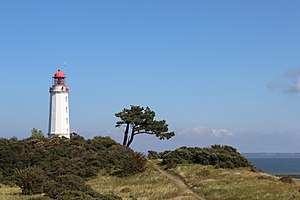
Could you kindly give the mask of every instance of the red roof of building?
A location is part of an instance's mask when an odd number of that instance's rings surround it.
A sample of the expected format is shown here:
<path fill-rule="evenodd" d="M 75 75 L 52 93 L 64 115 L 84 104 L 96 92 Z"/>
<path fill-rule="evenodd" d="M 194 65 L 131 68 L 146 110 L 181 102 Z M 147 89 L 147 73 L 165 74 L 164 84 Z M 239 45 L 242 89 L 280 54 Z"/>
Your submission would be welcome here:
<path fill-rule="evenodd" d="M 60 69 L 57 70 L 59 71 L 55 73 L 53 77 L 54 78 L 65 78 L 65 76 L 60 70 Z"/>

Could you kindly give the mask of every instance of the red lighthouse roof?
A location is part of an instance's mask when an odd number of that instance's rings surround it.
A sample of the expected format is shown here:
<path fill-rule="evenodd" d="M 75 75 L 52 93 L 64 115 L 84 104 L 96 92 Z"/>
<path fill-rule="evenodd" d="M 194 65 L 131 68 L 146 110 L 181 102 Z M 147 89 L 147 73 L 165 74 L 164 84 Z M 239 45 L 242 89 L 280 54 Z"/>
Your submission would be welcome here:
<path fill-rule="evenodd" d="M 65 76 L 60 70 L 59 68 L 58 71 L 54 74 L 53 78 L 65 78 Z"/>

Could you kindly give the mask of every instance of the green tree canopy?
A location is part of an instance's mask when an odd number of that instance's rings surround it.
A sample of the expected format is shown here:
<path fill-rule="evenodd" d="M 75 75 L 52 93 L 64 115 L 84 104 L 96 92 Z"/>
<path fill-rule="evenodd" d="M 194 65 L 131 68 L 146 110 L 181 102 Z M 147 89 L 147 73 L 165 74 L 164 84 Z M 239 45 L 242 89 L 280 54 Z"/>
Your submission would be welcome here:
<path fill-rule="evenodd" d="M 31 137 L 36 138 L 44 138 L 44 135 L 42 131 L 35 128 L 34 127 L 31 131 Z"/>
<path fill-rule="evenodd" d="M 165 139 L 169 139 L 175 135 L 174 132 L 168 132 L 168 125 L 165 120 L 158 121 L 154 119 L 155 117 L 155 112 L 153 111 L 148 107 L 147 106 L 145 110 L 143 107 L 131 105 L 130 109 L 125 108 L 120 112 L 115 114 L 116 118 L 117 116 L 121 120 L 116 122 L 116 127 L 125 127 L 124 133 L 123 144 L 125 146 L 129 147 L 131 143 L 132 143 L 135 136 L 141 134 L 147 134 L 154 135 L 160 139 L 161 140 Z"/>

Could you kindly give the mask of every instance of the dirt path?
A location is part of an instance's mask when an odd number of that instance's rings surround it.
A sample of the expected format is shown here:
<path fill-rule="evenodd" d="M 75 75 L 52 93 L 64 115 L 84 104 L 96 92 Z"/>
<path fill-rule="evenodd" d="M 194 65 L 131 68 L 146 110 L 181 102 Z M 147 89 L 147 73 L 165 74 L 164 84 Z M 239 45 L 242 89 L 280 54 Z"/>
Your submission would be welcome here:
<path fill-rule="evenodd" d="M 153 168 L 168 178 L 173 182 L 180 188 L 181 192 L 180 196 L 179 196 L 173 199 L 175 200 L 188 199 L 192 199 L 205 200 L 205 198 L 200 196 L 194 192 L 179 178 L 160 168 L 158 165 L 151 161 L 148 161 L 152 164 Z"/>

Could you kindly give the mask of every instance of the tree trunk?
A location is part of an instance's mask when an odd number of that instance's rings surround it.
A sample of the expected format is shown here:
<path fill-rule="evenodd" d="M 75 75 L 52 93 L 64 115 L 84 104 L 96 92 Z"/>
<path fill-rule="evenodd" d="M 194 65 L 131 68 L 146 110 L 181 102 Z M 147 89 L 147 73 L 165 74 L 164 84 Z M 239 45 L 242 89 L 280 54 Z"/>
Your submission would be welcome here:
<path fill-rule="evenodd" d="M 123 145 L 126 146 L 127 144 L 128 136 L 129 128 L 129 124 L 128 122 L 124 133 Z"/>
<path fill-rule="evenodd" d="M 127 147 L 129 147 L 133 140 L 134 136 L 134 130 L 135 132 L 134 128 L 132 128 L 132 132 L 129 140 L 127 144 Z"/>

